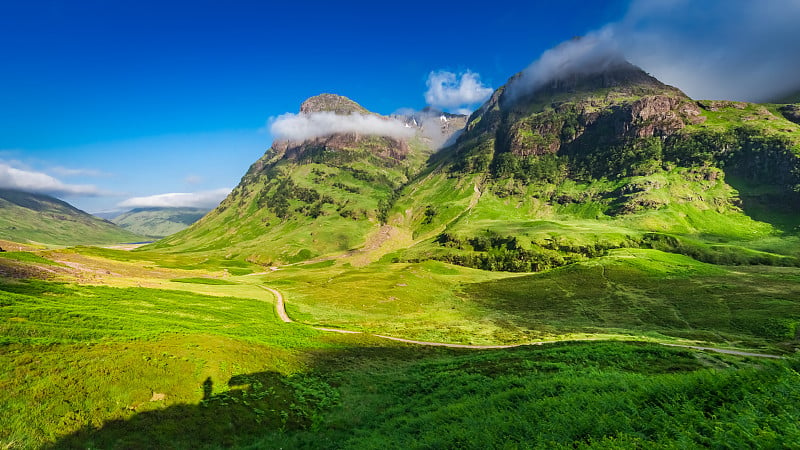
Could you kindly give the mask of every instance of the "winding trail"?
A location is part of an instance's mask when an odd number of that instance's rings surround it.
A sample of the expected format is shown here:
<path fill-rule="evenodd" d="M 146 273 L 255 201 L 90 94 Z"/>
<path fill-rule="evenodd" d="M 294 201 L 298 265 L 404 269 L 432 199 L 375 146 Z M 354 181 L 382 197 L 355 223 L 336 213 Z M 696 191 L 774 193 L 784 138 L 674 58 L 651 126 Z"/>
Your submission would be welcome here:
<path fill-rule="evenodd" d="M 286 312 L 285 307 L 284 298 L 280 292 L 272 288 L 261 285 L 258 285 L 259 287 L 272 293 L 276 297 L 275 308 L 276 312 L 281 320 L 286 323 L 290 323 L 293 322 Z"/>
<path fill-rule="evenodd" d="M 482 345 L 460 344 L 420 341 L 382 335 L 366 333 L 355 331 L 322 327 L 312 327 L 318 330 L 346 334 L 362 334 L 375 337 L 409 344 L 452 348 L 475 349 L 503 349 L 560 342 L 562 341 L 544 341 L 519 344 L 493 345 Z M 746 352 L 742 351 L 699 346 L 665 343 L 658 343 L 665 346 L 691 349 L 701 351 L 707 351 L 746 357 L 768 358 L 775 359 L 784 359 L 784 357 L 776 355 Z M 278 290 L 262 285 L 257 286 L 272 293 L 275 297 L 275 309 L 278 316 L 284 323 L 291 323 L 295 322 L 287 315 L 285 308 L 285 301 L 283 296 Z M 588 339 L 570 339 L 570 341 L 591 341 L 596 339 L 586 338 Z"/>

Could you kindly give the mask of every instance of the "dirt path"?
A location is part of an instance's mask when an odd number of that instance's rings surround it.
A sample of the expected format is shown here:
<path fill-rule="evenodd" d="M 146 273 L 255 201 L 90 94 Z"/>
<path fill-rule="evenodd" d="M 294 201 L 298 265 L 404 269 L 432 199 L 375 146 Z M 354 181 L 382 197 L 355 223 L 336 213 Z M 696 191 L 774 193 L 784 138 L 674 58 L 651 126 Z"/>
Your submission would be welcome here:
<path fill-rule="evenodd" d="M 275 296 L 276 300 L 275 305 L 275 309 L 279 317 L 283 322 L 288 323 L 293 322 L 286 313 L 285 308 L 284 300 L 282 294 L 278 291 L 274 289 L 265 286 L 259 285 L 261 288 L 270 292 Z"/>
<path fill-rule="evenodd" d="M 323 331 L 347 334 L 361 334 L 409 344 L 452 348 L 475 349 L 498 349 L 513 348 L 532 345 L 541 345 L 550 343 L 565 342 L 563 341 L 548 341 L 532 342 L 521 344 L 491 345 L 481 345 L 459 344 L 421 341 L 381 335 L 365 333 L 355 331 L 331 328 L 317 327 L 313 328 Z M 685 348 L 702 351 L 707 351 L 746 357 L 770 358 L 775 359 L 785 359 L 782 356 L 747 352 L 742 351 L 698 346 L 664 343 L 658 344 L 671 347 Z M 282 321 L 286 323 L 292 323 L 293 321 L 288 315 L 285 310 L 285 303 L 283 295 L 277 290 L 265 286 L 259 285 L 259 287 L 272 293 L 276 299 L 275 306 L 276 312 Z M 571 339 L 567 341 L 592 341 L 597 339 L 588 338 L 586 339 Z"/>

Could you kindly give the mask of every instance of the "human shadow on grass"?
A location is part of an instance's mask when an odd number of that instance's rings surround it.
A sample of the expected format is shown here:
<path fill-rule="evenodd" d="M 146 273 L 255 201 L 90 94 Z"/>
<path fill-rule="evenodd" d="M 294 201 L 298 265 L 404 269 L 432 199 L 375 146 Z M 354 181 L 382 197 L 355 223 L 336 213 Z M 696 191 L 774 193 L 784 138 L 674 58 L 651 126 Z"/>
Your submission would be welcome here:
<path fill-rule="evenodd" d="M 203 399 L 197 404 L 179 404 L 156 410 L 139 413 L 129 418 L 107 421 L 101 427 L 87 426 L 63 438 L 48 448 L 55 449 L 104 448 L 117 449 L 212 448 L 239 447 L 251 445 L 261 446 L 274 437 L 280 441 L 274 445 L 279 446 L 293 434 L 312 429 L 315 422 L 338 401 L 338 376 L 363 364 L 385 364 L 389 366 L 401 361 L 417 360 L 436 354 L 455 354 L 460 352 L 450 349 L 403 347 L 358 346 L 344 349 L 308 351 L 306 361 L 308 368 L 304 373 L 288 376 L 275 372 L 263 372 L 237 375 L 228 380 L 228 391 L 213 394 L 214 379 L 208 378 L 196 388 L 203 391 Z"/>
<path fill-rule="evenodd" d="M 199 404 L 180 404 L 158 410 L 143 412 L 126 419 L 107 421 L 99 428 L 88 426 L 61 439 L 49 448 L 125 448 L 148 449 L 181 448 L 213 448 L 245 445 L 270 432 L 288 431 L 307 428 L 310 424 L 310 418 L 324 401 L 296 391 L 299 381 L 275 372 L 263 372 L 235 376 L 228 381 L 230 390 L 213 395 L 213 380 L 209 378 L 199 387 L 203 392 L 203 398 Z"/>

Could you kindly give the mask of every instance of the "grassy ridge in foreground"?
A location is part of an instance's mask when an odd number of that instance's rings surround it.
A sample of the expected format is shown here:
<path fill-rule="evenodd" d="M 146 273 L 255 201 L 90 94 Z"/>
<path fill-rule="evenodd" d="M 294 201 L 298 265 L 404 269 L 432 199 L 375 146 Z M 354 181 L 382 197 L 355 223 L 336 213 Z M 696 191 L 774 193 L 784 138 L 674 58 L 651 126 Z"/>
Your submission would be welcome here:
<path fill-rule="evenodd" d="M 125 420 L 138 413 L 180 403 L 196 403 L 206 396 L 231 390 L 225 383 L 236 374 L 266 371 L 284 375 L 298 372 L 304 364 L 297 351 L 336 345 L 318 337 L 320 333 L 309 328 L 278 323 L 268 294 L 257 288 L 260 298 L 203 295 L 183 291 L 74 285 L 40 281 L 11 282 L 0 280 L 0 401 L 0 442 L 11 447 L 36 447 L 85 426 L 97 427 L 109 420 Z M 249 294 L 248 286 L 212 286 L 221 294 Z M 205 379 L 213 384 L 207 393 L 202 389 Z"/>
<path fill-rule="evenodd" d="M 692 352 L 655 346 L 618 343 L 592 343 L 486 352 L 425 351 L 360 346 L 317 352 L 310 361 L 310 369 L 286 377 L 268 372 L 238 375 L 230 379 L 231 391 L 205 397 L 202 401 L 139 414 L 126 421 L 115 421 L 96 428 L 90 426 L 57 442 L 56 448 L 94 447 L 105 448 L 212 448 L 223 446 L 250 448 L 489 448 L 504 446 L 531 448 L 642 448 L 714 446 L 787 446 L 800 439 L 797 421 L 800 387 L 797 372 L 786 363 L 751 362 L 715 356 L 696 358 Z"/>

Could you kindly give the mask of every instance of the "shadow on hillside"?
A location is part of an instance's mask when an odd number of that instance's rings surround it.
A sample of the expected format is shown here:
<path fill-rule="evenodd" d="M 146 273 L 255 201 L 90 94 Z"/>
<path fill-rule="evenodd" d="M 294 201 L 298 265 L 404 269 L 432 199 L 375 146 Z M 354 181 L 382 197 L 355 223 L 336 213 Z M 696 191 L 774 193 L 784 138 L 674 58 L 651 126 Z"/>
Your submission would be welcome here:
<path fill-rule="evenodd" d="M 445 349 L 422 349 L 411 347 L 353 347 L 337 350 L 314 351 L 308 355 L 309 370 L 304 373 L 288 376 L 275 372 L 264 372 L 236 375 L 227 381 L 229 391 L 213 394 L 214 381 L 209 377 L 197 388 L 203 392 L 203 399 L 197 404 L 179 404 L 156 410 L 139 413 L 127 419 L 111 420 L 98 427 L 87 426 L 46 448 L 54 449 L 119 448 L 127 449 L 208 448 L 238 447 L 251 445 L 273 447 L 268 441 L 276 438 L 275 447 L 285 447 L 291 440 L 291 433 L 310 429 L 315 418 L 335 405 L 338 397 L 336 374 L 363 364 L 393 366 L 400 360 L 415 360 L 434 354 L 459 353 Z"/>
<path fill-rule="evenodd" d="M 765 185 L 759 186 L 753 185 L 735 176 L 726 177 L 726 182 L 739 192 L 739 197 L 741 201 L 741 207 L 744 213 L 755 220 L 768 223 L 780 230 L 787 233 L 800 233 L 800 217 L 797 213 L 800 208 L 800 196 L 789 194 L 778 187 Z"/>

